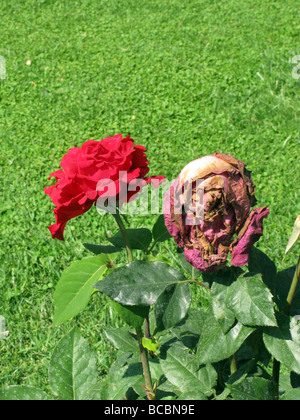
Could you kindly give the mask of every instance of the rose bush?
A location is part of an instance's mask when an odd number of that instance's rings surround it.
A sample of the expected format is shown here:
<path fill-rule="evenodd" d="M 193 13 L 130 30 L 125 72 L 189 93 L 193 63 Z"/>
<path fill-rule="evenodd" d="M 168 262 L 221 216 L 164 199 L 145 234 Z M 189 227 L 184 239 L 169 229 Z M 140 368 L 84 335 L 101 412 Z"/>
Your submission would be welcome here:
<path fill-rule="evenodd" d="M 247 264 L 251 248 L 262 234 L 262 227 L 263 219 L 268 216 L 270 210 L 266 207 L 251 209 L 256 203 L 255 195 L 255 187 L 251 178 L 251 172 L 247 170 L 244 163 L 227 154 L 216 153 L 214 155 L 206 156 L 191 162 L 182 170 L 179 176 L 173 183 L 165 197 L 164 204 L 165 223 L 169 232 L 174 238 L 179 247 L 184 249 L 185 258 L 197 269 L 203 271 L 214 271 L 225 267 L 229 251 L 231 253 L 231 266 L 243 266 Z M 200 205 L 202 212 L 202 218 L 197 213 L 197 200 L 202 190 L 203 196 Z M 190 190 L 191 194 L 186 194 L 186 190 Z"/>
<path fill-rule="evenodd" d="M 111 237 L 105 239 L 112 245 L 84 243 L 85 248 L 93 254 L 73 262 L 63 272 L 55 288 L 53 326 L 71 321 L 76 325 L 57 345 L 51 358 L 49 370 L 49 382 L 51 393 L 29 386 L 10 386 L 0 391 L 0 399 L 119 400 L 201 400 L 256 400 L 300 399 L 300 328 L 299 324 L 300 302 L 300 257 L 296 266 L 278 272 L 273 260 L 252 245 L 262 235 L 262 222 L 269 212 L 267 207 L 256 208 L 255 190 L 250 173 L 242 162 L 229 155 L 218 153 L 196 160 L 187 165 L 173 183 L 164 201 L 164 214 L 159 215 L 152 228 L 126 228 L 120 208 L 121 204 L 136 198 L 136 191 L 152 179 L 145 177 L 149 169 L 144 147 L 133 145 L 133 139 L 119 135 L 99 142 L 89 141 L 80 148 L 71 149 L 62 161 L 62 170 L 53 173 L 58 183 L 46 190 L 55 204 L 56 225 L 49 228 L 53 236 L 63 240 L 63 229 L 69 219 L 86 211 L 98 200 L 117 200 L 117 211 L 112 215 L 120 229 Z M 108 324 L 99 328 L 96 313 L 103 310 L 103 299 L 99 300 L 97 312 L 89 318 L 101 339 L 110 341 L 117 349 L 116 358 L 107 375 L 99 381 L 97 357 L 76 326 L 78 316 L 87 306 L 91 298 L 97 305 L 97 293 L 105 294 L 111 305 L 109 314 L 118 314 L 117 328 Z M 162 254 L 162 244 L 173 237 L 184 251 L 186 259 L 198 268 L 199 273 L 185 261 L 181 252 L 173 256 L 169 245 L 165 247 L 166 253 Z M 298 217 L 286 249 L 287 253 L 298 239 L 300 230 Z M 205 287 L 205 296 L 194 292 L 196 287 Z M 224 267 L 231 251 L 231 267 Z M 248 268 L 242 270 L 236 267 L 248 262 Z M 284 379 L 281 381 L 281 363 L 284 367 Z M 127 261 L 122 255 L 126 249 Z M 156 187 L 163 177 L 158 177 Z"/>
<path fill-rule="evenodd" d="M 103 202 L 108 199 L 113 199 L 120 204 L 130 201 L 144 185 L 154 179 L 161 181 L 165 177 L 145 177 L 149 171 L 146 149 L 142 146 L 135 145 L 133 140 L 128 136 L 124 138 L 120 134 L 115 136 L 106 138 L 100 141 L 89 140 L 80 147 L 71 148 L 61 161 L 62 169 L 51 174 L 49 178 L 56 177 L 56 184 L 46 188 L 45 193 L 49 196 L 56 207 L 54 211 L 56 223 L 49 228 L 53 238 L 64 240 L 63 234 L 66 224 L 69 220 L 86 212 L 101 198 Z"/>

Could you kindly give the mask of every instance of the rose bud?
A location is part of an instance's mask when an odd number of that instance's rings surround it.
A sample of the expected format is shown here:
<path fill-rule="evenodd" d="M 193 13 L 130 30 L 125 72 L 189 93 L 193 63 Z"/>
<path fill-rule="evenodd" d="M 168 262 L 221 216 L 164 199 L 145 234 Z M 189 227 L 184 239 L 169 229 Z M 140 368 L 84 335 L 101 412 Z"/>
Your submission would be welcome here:
<path fill-rule="evenodd" d="M 250 252 L 253 245 L 263 233 L 262 224 L 264 218 L 268 216 L 270 210 L 266 207 L 250 209 L 256 204 L 255 189 L 251 177 L 251 172 L 246 169 L 244 163 L 229 155 L 217 152 L 213 155 L 207 156 L 191 162 L 182 170 L 179 176 L 172 184 L 164 199 L 164 214 L 166 227 L 179 247 L 184 249 L 185 258 L 198 270 L 209 272 L 225 268 L 229 252 L 231 253 L 231 266 L 243 266 L 247 264 Z"/>
<path fill-rule="evenodd" d="M 293 229 L 287 244 L 284 256 L 282 263 L 284 262 L 284 259 L 286 255 L 289 251 L 294 245 L 296 243 L 300 236 L 300 215 L 298 215 L 295 221 Z"/>
<path fill-rule="evenodd" d="M 149 171 L 146 149 L 142 146 L 135 145 L 130 136 L 123 138 L 121 134 L 99 141 L 89 140 L 80 147 L 70 149 L 63 158 L 61 164 L 62 169 L 51 174 L 49 179 L 54 176 L 57 182 L 44 190 L 56 207 L 53 211 L 57 222 L 49 228 L 53 238 L 64 240 L 63 234 L 66 224 L 69 220 L 86 212 L 101 198 L 104 202 L 112 198 L 118 205 L 134 199 L 141 188 L 155 179 L 157 184 L 162 181 L 165 177 L 145 177 Z M 103 188 L 100 186 L 103 180 Z"/>

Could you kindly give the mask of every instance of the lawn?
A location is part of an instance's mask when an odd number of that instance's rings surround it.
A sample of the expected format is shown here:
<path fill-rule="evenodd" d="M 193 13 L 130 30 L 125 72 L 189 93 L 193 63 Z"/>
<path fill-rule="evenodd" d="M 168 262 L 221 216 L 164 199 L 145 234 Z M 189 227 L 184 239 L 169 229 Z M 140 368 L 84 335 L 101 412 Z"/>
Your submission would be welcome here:
<path fill-rule="evenodd" d="M 1 171 L 0 236 L 0 311 L 10 332 L 8 340 L 0 340 L 0 387 L 17 384 L 33 385 L 48 390 L 47 372 L 50 356 L 58 340 L 76 323 L 97 353 L 99 368 L 102 374 L 106 373 L 114 357 L 114 350 L 104 336 L 105 326 L 121 326 L 121 321 L 112 313 L 106 298 L 95 294 L 89 307 L 75 320 L 61 326 L 53 327 L 53 293 L 62 271 L 71 261 L 89 255 L 82 242 L 106 243 L 107 234 L 116 232 L 117 228 L 109 218 L 100 218 L 95 209 L 68 224 L 64 242 L 53 240 L 47 228 L 54 221 L 53 206 L 42 190 L 51 183 L 47 180 L 50 173 L 59 168 L 61 159 L 69 148 L 80 145 L 88 139 L 98 140 L 119 133 L 132 136 L 137 143 L 147 147 L 151 170 L 150 175 L 163 175 L 171 181 L 189 161 L 218 151 L 231 154 L 247 163 L 257 188 L 258 206 L 269 206 L 270 214 L 264 225 L 264 236 L 257 245 L 280 265 L 286 244 L 299 209 L 300 81 L 292 77 L 292 58 L 299 54 L 300 23 L 298 18 L 299 2 L 288 0 L 221 0 L 217 2 L 210 0 L 123 0 L 0 0 L 1 11 L 0 40 L 0 55 L 6 59 L 6 78 L 0 81 L 0 165 Z M 152 226 L 154 217 L 136 217 L 134 226 Z M 286 267 L 296 263 L 299 245 L 286 257 Z M 168 253 L 169 244 L 162 245 L 162 253 Z M 208 296 L 200 295 L 203 304 Z"/>

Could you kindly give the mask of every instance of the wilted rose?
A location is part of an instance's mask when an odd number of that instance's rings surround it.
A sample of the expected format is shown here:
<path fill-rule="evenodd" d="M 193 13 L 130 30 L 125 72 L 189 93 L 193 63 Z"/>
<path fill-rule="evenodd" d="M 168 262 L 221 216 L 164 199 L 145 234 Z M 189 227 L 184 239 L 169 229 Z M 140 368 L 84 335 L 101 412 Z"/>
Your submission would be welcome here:
<path fill-rule="evenodd" d="M 45 193 L 49 196 L 56 207 L 53 211 L 57 222 L 49 228 L 53 238 L 64 240 L 63 234 L 66 224 L 69 220 L 86 212 L 98 201 L 99 197 L 104 201 L 112 198 L 118 203 L 128 202 L 136 197 L 138 191 L 153 179 L 163 180 L 165 177 L 145 177 L 149 171 L 146 149 L 142 146 L 135 145 L 133 140 L 128 136 L 123 138 L 121 134 L 113 137 L 109 137 L 99 141 L 89 140 L 80 147 L 70 149 L 63 158 L 61 164 L 62 169 L 51 174 L 49 179 L 54 176 L 57 183 L 45 189 Z"/>
<path fill-rule="evenodd" d="M 225 267 L 229 252 L 231 253 L 231 266 L 243 266 L 247 264 L 251 248 L 263 233 L 262 224 L 264 218 L 268 216 L 270 210 L 266 207 L 250 209 L 256 204 L 255 187 L 251 178 L 251 172 L 247 170 L 243 162 L 234 158 L 233 156 L 217 152 L 213 155 L 207 156 L 191 162 L 183 169 L 179 176 L 173 183 L 164 200 L 164 213 L 166 226 L 169 232 L 174 238 L 179 247 L 184 249 L 185 258 L 197 269 L 203 271 L 214 271 Z"/>

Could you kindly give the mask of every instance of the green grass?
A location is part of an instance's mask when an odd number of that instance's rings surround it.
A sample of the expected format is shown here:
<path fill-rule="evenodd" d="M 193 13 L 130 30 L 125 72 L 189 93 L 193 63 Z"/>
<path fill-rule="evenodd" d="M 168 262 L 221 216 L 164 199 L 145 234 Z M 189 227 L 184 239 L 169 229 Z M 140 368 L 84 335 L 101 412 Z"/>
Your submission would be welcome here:
<path fill-rule="evenodd" d="M 51 240 L 47 226 L 53 223 L 52 204 L 43 191 L 50 173 L 59 168 L 61 158 L 69 149 L 91 138 L 98 140 L 121 132 L 147 147 L 152 175 L 164 175 L 171 181 L 190 160 L 218 151 L 231 154 L 247 163 L 257 187 L 258 204 L 270 206 L 270 215 L 265 224 L 265 234 L 258 246 L 280 265 L 286 243 L 299 208 L 299 151 L 300 81 L 292 78 L 292 58 L 299 53 L 300 22 L 296 19 L 299 2 L 288 0 L 218 0 L 191 0 L 184 2 L 177 0 L 72 0 L 0 0 L 1 11 L 0 40 L 0 56 L 6 57 L 7 78 L 0 81 L 0 170 L 1 181 L 0 226 L 0 315 L 4 315 L 10 334 L 9 339 L 0 343 L 0 387 L 15 384 L 33 385 L 48 389 L 47 372 L 50 356 L 56 343 L 71 325 L 52 327 L 54 289 L 62 271 L 73 260 L 89 254 L 82 246 L 83 242 L 103 242 L 107 231 L 116 232 L 116 227 L 107 218 L 101 219 L 94 210 L 68 224 L 65 243 Z M 107 300 L 95 294 L 89 307 L 76 319 L 84 335 L 97 351 L 100 371 L 105 374 L 114 356 L 113 349 L 103 336 L 105 325 L 119 326 L 121 322 L 110 310 Z M 299 245 L 286 258 L 286 265 L 295 264 Z M 153 218 L 137 217 L 135 226 L 151 225 Z"/>

